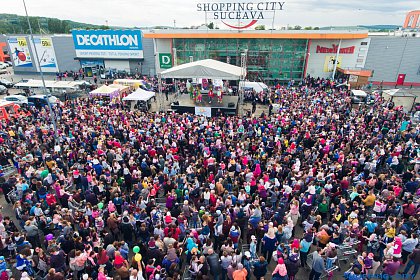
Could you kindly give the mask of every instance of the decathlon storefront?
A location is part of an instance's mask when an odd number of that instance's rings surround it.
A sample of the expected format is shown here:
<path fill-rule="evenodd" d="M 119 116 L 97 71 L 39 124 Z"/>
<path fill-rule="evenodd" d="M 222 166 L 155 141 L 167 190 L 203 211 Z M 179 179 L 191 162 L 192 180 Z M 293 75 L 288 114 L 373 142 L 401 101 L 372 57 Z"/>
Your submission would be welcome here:
<path fill-rule="evenodd" d="M 254 81 L 285 81 L 290 79 L 299 80 L 307 74 L 322 77 L 330 77 L 332 72 L 330 65 L 332 60 L 336 55 L 339 46 L 338 66 L 342 68 L 363 68 L 369 45 L 368 32 L 310 31 L 239 31 L 203 30 L 155 30 L 143 33 L 144 38 L 154 38 L 156 73 L 173 66 L 192 61 L 210 58 L 240 66 L 240 58 L 242 53 L 247 53 L 247 61 L 248 79 Z"/>
<path fill-rule="evenodd" d="M 73 30 L 72 32 L 74 47 L 76 55 L 76 59 L 80 61 L 81 66 L 89 76 L 90 72 L 100 72 L 94 74 L 103 74 L 104 71 L 123 71 L 128 73 L 132 73 L 134 69 L 139 69 L 144 59 L 142 41 L 142 34 L 140 30 Z"/>

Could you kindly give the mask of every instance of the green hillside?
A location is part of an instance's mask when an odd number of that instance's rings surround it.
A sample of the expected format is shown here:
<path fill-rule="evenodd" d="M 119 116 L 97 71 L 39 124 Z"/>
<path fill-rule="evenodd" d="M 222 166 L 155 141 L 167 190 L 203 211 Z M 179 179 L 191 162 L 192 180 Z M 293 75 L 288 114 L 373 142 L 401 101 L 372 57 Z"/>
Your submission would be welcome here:
<path fill-rule="evenodd" d="M 33 33 L 37 34 L 41 33 L 45 34 L 62 33 L 70 33 L 72 29 L 107 29 L 110 27 L 103 25 L 98 25 L 88 24 L 66 20 L 60 20 L 55 18 L 39 17 L 30 17 L 30 20 L 33 31 Z M 0 34 L 25 34 L 29 33 L 29 29 L 26 17 L 13 14 L 0 14 Z"/>

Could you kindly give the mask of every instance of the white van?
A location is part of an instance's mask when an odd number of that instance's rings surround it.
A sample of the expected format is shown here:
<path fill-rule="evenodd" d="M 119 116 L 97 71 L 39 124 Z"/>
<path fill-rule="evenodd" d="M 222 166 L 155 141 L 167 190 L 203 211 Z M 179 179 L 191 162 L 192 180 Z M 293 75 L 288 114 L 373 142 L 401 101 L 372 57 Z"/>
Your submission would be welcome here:
<path fill-rule="evenodd" d="M 242 83 L 239 84 L 241 85 L 243 89 L 252 89 L 256 92 L 258 93 L 262 91 L 267 92 L 268 92 L 269 89 L 267 85 L 261 82 L 252 82 L 246 81 Z"/>
<path fill-rule="evenodd" d="M 353 104 L 357 104 L 366 103 L 367 95 L 367 93 L 365 91 L 361 90 L 351 90 L 351 100 Z"/>

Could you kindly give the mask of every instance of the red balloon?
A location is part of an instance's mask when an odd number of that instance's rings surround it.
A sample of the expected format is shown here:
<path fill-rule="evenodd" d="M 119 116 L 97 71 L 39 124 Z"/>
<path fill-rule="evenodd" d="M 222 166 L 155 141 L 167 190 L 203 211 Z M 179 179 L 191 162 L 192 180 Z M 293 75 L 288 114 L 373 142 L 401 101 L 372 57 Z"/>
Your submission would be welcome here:
<path fill-rule="evenodd" d="M 26 56 L 25 53 L 21 52 L 19 52 L 18 55 L 19 60 L 24 61 L 26 60 Z"/>

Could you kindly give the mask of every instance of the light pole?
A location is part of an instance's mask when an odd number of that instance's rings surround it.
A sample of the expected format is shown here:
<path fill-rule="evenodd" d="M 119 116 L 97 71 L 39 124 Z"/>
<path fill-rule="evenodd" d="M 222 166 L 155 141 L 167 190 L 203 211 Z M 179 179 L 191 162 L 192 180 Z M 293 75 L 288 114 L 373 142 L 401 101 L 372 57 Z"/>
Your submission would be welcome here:
<path fill-rule="evenodd" d="M 245 80 L 247 72 L 247 54 L 248 50 L 247 49 L 242 53 L 241 54 L 241 75 L 239 85 L 239 89 L 240 109 L 240 115 L 243 116 L 244 112 L 244 91 L 243 89 L 245 84 Z"/>
<path fill-rule="evenodd" d="M 34 39 L 31 25 L 26 6 L 25 0 L 22 0 L 24 6 L 26 17 L 28 24 L 31 39 L 34 50 L 36 61 L 39 67 L 39 70 L 43 86 L 43 92 L 45 97 L 43 98 L 46 98 L 50 113 L 50 117 L 53 125 L 54 131 L 55 144 L 59 146 L 58 139 L 57 127 L 56 125 L 55 118 L 49 98 L 46 91 L 46 86 L 44 76 L 40 62 L 37 50 Z"/>
<path fill-rule="evenodd" d="M 332 76 L 332 80 L 334 81 L 336 73 L 338 61 L 339 56 L 341 47 L 342 39 L 340 39 L 335 58 L 333 71 Z"/>

